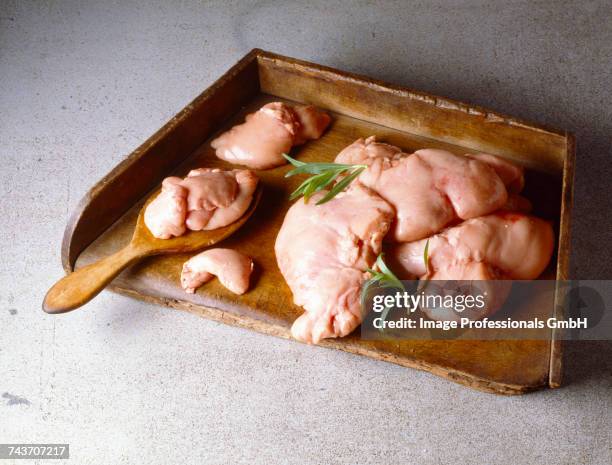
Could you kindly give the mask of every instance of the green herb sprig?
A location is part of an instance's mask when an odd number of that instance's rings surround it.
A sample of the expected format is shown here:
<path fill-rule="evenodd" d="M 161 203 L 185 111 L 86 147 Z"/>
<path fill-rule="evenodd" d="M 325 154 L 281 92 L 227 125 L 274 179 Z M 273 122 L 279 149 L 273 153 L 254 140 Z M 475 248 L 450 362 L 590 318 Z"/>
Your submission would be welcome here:
<path fill-rule="evenodd" d="M 404 291 L 406 290 L 404 285 L 388 267 L 384 261 L 384 254 L 380 253 L 374 265 L 377 270 L 368 268 L 367 271 L 371 274 L 371 278 L 367 281 L 366 281 L 362 287 L 360 298 L 362 309 L 365 309 L 367 298 L 370 291 L 373 287 L 380 287 L 386 289 L 396 289 L 400 291 Z M 389 307 L 385 307 L 381 313 L 381 317 L 382 321 L 385 321 L 390 309 Z"/>
<path fill-rule="evenodd" d="M 430 270 L 429 249 L 429 243 L 430 239 L 428 238 L 425 245 L 423 254 L 423 258 L 424 266 L 426 271 L 424 277 L 420 280 L 418 285 L 417 290 L 421 292 L 425 290 L 429 282 L 429 278 L 428 278 Z"/>
<path fill-rule="evenodd" d="M 321 199 L 316 202 L 316 205 L 320 205 L 329 201 L 351 184 L 367 167 L 367 165 L 359 164 L 317 163 L 307 163 L 294 159 L 286 154 L 282 156 L 290 162 L 295 168 L 286 173 L 285 177 L 289 177 L 300 174 L 311 174 L 312 176 L 305 180 L 290 196 L 290 200 L 303 196 L 306 203 L 313 194 L 322 190 L 334 183 L 339 176 L 346 175 L 329 190 Z"/>

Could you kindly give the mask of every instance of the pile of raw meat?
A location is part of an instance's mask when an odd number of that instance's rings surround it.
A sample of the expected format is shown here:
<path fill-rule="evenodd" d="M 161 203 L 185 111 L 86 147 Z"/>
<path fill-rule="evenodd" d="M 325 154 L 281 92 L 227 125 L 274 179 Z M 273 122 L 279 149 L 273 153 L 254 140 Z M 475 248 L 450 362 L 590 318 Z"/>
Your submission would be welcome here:
<path fill-rule="evenodd" d="M 307 203 L 302 198 L 290 208 L 277 238 L 275 249 L 279 267 L 293 293 L 295 303 L 304 307 L 305 313 L 296 320 L 291 332 L 297 340 L 316 343 L 325 338 L 346 336 L 361 323 L 360 289 L 369 276 L 365 269 L 372 267 L 378 254 L 384 249 L 394 272 L 402 279 L 420 278 L 450 280 L 535 279 L 542 273 L 551 258 L 554 242 L 552 227 L 548 222 L 527 214 L 531 207 L 530 202 L 520 195 L 524 182 L 523 169 L 500 158 L 486 154 L 460 156 L 443 150 L 425 149 L 408 154 L 393 146 L 381 143 L 372 138 L 358 140 L 339 153 L 335 162 L 349 164 L 364 164 L 369 166 L 348 189 L 327 203 L 315 206 L 319 193 Z M 428 239 L 429 269 L 425 269 L 424 249 Z"/>

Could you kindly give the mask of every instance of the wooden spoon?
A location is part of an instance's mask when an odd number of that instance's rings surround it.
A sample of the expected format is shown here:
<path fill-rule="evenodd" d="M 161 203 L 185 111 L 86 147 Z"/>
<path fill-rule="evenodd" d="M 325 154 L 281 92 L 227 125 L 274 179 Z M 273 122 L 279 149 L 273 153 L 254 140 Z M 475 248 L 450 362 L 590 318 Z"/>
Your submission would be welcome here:
<path fill-rule="evenodd" d="M 43 309 L 46 313 L 53 314 L 65 313 L 80 307 L 92 299 L 114 279 L 121 271 L 145 257 L 162 254 L 175 253 L 195 252 L 219 242 L 233 233 L 241 227 L 253 213 L 261 197 L 261 186 L 258 186 L 248 209 L 238 220 L 224 227 L 212 230 L 198 231 L 191 231 L 181 236 L 165 240 L 156 238 L 151 234 L 144 222 L 144 212 L 148 204 L 155 198 L 157 194 L 153 195 L 145 204 L 139 214 L 132 239 L 127 246 L 115 253 L 105 258 L 76 270 L 58 281 L 47 293 L 43 302 Z"/>

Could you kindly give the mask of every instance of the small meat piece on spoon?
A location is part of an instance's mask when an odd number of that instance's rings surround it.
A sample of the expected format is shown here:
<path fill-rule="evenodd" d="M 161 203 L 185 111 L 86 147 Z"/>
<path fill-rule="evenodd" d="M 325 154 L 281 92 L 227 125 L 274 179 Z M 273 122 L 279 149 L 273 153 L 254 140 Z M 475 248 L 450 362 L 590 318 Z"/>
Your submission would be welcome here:
<path fill-rule="evenodd" d="M 181 284 L 187 293 L 194 293 L 196 289 L 213 278 L 213 276 L 217 276 L 222 285 L 235 294 L 243 294 L 248 290 L 250 277 L 253 269 L 253 261 L 248 257 L 232 249 L 218 248 L 207 250 L 190 258 L 183 266 L 181 276 Z"/>
<path fill-rule="evenodd" d="M 293 106 L 280 102 L 274 102 L 265 105 L 254 113 L 247 115 L 245 123 L 235 126 L 212 141 L 211 145 L 216 151 L 217 157 L 231 163 L 243 165 L 253 169 L 267 169 L 282 165 L 286 163 L 282 153 L 289 153 L 292 146 L 302 144 L 311 139 L 318 139 L 330 123 L 331 119 L 329 115 L 313 106 Z"/>
<path fill-rule="evenodd" d="M 168 239 L 174 236 L 181 236 L 186 232 L 185 219 L 187 212 L 187 200 L 188 190 L 180 184 L 182 179 L 174 177 L 168 177 L 162 183 L 162 189 L 160 193 L 147 207 L 144 214 L 145 223 L 152 234 L 157 238 L 164 239 Z"/>
<path fill-rule="evenodd" d="M 226 171 L 218 169 L 203 168 L 193 170 L 183 179 L 176 177 L 167 178 L 163 181 L 161 193 L 147 206 L 144 216 L 145 224 L 154 236 L 161 239 L 166 239 L 184 234 L 188 230 L 196 231 L 216 229 L 230 224 L 242 216 L 250 204 L 258 182 L 257 176 L 251 170 L 234 170 Z"/>

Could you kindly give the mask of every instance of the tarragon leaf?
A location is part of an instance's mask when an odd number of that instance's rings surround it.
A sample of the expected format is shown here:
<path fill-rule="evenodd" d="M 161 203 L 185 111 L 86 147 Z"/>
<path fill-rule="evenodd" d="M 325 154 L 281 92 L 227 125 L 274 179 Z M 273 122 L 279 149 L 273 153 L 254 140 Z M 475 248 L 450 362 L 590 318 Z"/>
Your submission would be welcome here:
<path fill-rule="evenodd" d="M 404 285 L 388 267 L 384 261 L 384 255 L 382 252 L 377 258 L 375 265 L 376 270 L 368 268 L 366 271 L 370 273 L 373 276 L 363 284 L 360 297 L 360 302 L 364 310 L 370 290 L 374 287 L 380 287 L 384 289 L 397 289 L 401 291 L 405 291 Z M 385 307 L 381 313 L 381 317 L 382 321 L 385 321 L 390 310 L 390 307 Z"/>
<path fill-rule="evenodd" d="M 361 167 L 356 169 L 350 174 L 337 183 L 327 194 L 316 203 L 316 205 L 320 205 L 325 203 L 329 201 L 341 192 L 357 177 L 358 177 L 365 168 Z"/>
<path fill-rule="evenodd" d="M 340 176 L 345 175 L 345 177 L 335 184 L 327 194 L 317 202 L 317 206 L 329 201 L 346 188 L 368 166 L 364 165 L 356 165 L 332 163 L 308 163 L 297 160 L 284 153 L 283 157 L 296 167 L 286 173 L 284 177 L 289 177 L 300 174 L 311 174 L 312 176 L 307 179 L 298 186 L 290 196 L 290 200 L 303 196 L 306 202 L 315 193 L 323 190 L 334 183 Z"/>

